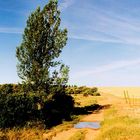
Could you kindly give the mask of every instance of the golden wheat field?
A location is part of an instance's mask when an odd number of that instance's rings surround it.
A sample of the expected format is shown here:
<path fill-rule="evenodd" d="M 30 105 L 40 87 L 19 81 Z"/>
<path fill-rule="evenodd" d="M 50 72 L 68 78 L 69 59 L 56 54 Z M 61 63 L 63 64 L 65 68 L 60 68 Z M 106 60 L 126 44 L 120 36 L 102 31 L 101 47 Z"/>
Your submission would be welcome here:
<path fill-rule="evenodd" d="M 131 99 L 132 98 L 140 98 L 140 87 L 99 87 L 99 91 L 104 93 L 108 93 L 119 97 L 124 97 L 124 90 L 126 92 L 127 91 Z"/>

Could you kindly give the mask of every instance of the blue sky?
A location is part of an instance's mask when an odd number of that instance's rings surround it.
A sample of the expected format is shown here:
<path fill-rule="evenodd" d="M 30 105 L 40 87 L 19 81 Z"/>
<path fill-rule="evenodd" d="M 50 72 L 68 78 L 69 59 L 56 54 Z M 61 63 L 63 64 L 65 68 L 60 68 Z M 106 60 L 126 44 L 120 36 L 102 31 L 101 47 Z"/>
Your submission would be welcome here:
<path fill-rule="evenodd" d="M 67 44 L 62 53 L 60 57 L 64 63 L 70 66 L 70 78 L 69 83 L 78 85 L 99 86 L 140 86 L 140 13 L 140 1 L 136 0 L 59 0 L 59 8 L 62 11 L 61 15 L 62 21 L 61 26 L 68 29 L 68 36 L 69 38 Z M 20 45 L 22 38 L 22 33 L 26 25 L 26 21 L 29 15 L 35 8 L 39 6 L 43 7 L 47 2 L 47 0 L 8 0 L 6 1 L 0 0 L 0 83 L 16 83 L 20 81 L 17 75 L 16 68 L 17 61 L 15 55 L 16 46 Z"/>

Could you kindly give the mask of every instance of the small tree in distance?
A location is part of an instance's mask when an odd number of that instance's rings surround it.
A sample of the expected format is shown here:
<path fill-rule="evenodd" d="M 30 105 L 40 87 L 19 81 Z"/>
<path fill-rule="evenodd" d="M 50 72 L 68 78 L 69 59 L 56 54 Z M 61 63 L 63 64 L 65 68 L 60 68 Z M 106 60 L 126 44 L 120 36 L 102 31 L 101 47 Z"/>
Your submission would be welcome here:
<path fill-rule="evenodd" d="M 48 4 L 41 10 L 39 6 L 29 17 L 27 21 L 27 25 L 25 28 L 21 45 L 17 47 L 16 54 L 18 61 L 18 63 L 17 68 L 19 77 L 33 90 L 36 91 L 42 91 L 42 90 L 46 92 L 49 88 L 50 85 L 65 84 L 68 80 L 68 76 L 69 68 L 63 64 L 62 65 L 60 61 L 56 61 L 56 58 L 58 58 L 63 48 L 66 44 L 67 40 L 67 29 L 60 29 L 60 23 L 61 21 L 60 16 L 60 12 L 58 9 L 58 2 L 55 0 L 50 0 Z M 51 71 L 50 68 L 54 68 L 56 67 L 59 66 L 60 68 L 60 72 L 56 71 L 57 70 Z"/>

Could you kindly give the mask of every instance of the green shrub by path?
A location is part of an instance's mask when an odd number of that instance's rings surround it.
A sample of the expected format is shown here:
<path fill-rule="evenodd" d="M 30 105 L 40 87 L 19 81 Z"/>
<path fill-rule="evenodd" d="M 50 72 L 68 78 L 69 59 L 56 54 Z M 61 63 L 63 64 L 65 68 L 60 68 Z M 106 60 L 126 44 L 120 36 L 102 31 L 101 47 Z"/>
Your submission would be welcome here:
<path fill-rule="evenodd" d="M 4 84 L 0 85 L 0 94 L 9 94 L 18 93 L 23 91 L 23 85 L 21 84 Z"/>
<path fill-rule="evenodd" d="M 50 126 L 56 125 L 62 123 L 62 120 L 71 120 L 71 114 L 73 111 L 74 106 L 74 102 L 73 97 L 64 93 L 58 93 L 56 94 L 50 95 L 51 97 L 45 102 L 43 110 L 42 110 L 44 118 L 45 123 L 47 127 L 52 127 Z"/>
<path fill-rule="evenodd" d="M 24 85 L 20 84 L 6 84 L 0 86 L 0 126 L 1 128 L 5 127 L 22 126 L 26 124 L 26 123 L 30 121 L 34 121 L 38 120 L 45 123 L 46 127 L 50 127 L 56 125 L 60 123 L 64 120 L 71 120 L 71 114 L 73 114 L 74 108 L 74 99 L 68 92 L 68 90 L 72 90 L 72 92 L 77 93 L 73 95 L 79 95 L 79 92 L 82 93 L 81 99 L 82 97 L 84 95 L 83 91 L 89 95 L 95 94 L 93 96 L 97 94 L 97 88 L 89 88 L 84 86 L 82 87 L 76 87 L 75 85 L 76 91 L 75 89 L 71 89 L 71 87 L 61 86 L 53 86 L 49 89 L 50 93 L 49 94 L 43 93 L 34 93 L 30 92 L 26 93 L 26 92 L 23 93 L 24 89 L 23 88 Z"/>
<path fill-rule="evenodd" d="M 71 114 L 73 110 L 74 106 L 74 101 L 72 96 L 68 95 L 60 90 L 59 90 L 55 92 L 57 93 L 52 93 L 48 95 L 46 93 L 42 94 L 32 93 L 25 94 L 21 93 L 7 94 L 0 94 L 0 128 L 5 128 L 17 126 L 23 126 L 29 121 L 41 121 L 45 123 L 46 127 L 50 127 L 58 124 L 62 122 L 62 120 L 70 120 L 71 118 Z"/>
<path fill-rule="evenodd" d="M 6 94 L 13 93 L 13 84 L 2 84 L 4 85 L 0 85 L 0 94 Z"/>
<path fill-rule="evenodd" d="M 90 88 L 90 87 L 83 86 L 79 87 L 75 86 L 68 86 L 66 89 L 66 93 L 71 94 L 83 94 L 83 96 L 89 96 L 87 95 L 96 96 L 100 96 L 100 93 L 98 92 L 98 88 L 94 87 Z"/>
<path fill-rule="evenodd" d="M 37 95 L 33 94 L 10 94 L 6 95 L 2 94 L 0 96 L 0 127 L 7 127 L 20 126 L 25 125 L 26 121 L 33 120 L 39 117 L 40 113 L 36 105 L 40 100 L 40 99 Z"/>

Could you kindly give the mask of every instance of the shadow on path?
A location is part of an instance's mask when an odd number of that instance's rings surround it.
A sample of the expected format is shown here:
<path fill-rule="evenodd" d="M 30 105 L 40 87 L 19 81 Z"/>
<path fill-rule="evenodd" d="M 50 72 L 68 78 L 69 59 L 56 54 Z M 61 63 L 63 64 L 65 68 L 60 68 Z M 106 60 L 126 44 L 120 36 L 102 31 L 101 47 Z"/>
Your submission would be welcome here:
<path fill-rule="evenodd" d="M 97 113 L 98 112 L 103 109 L 107 109 L 111 107 L 111 104 L 104 105 L 94 104 L 93 105 L 82 107 L 75 107 L 73 111 L 73 115 L 81 115 L 92 114 L 93 112 L 93 111 Z"/>

